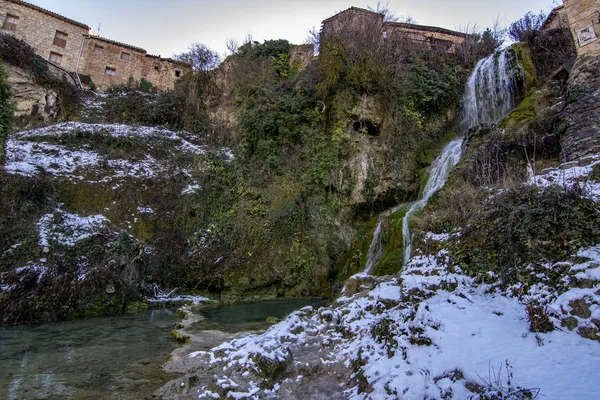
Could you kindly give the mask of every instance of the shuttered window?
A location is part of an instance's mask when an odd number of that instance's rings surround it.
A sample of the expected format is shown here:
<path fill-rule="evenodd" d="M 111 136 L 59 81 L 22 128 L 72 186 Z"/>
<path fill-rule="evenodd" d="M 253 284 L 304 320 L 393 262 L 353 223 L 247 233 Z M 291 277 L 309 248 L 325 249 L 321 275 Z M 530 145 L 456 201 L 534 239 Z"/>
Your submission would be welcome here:
<path fill-rule="evenodd" d="M 50 54 L 49 60 L 53 63 L 59 65 L 60 65 L 62 61 L 63 55 L 58 53 L 52 52 Z"/>
<path fill-rule="evenodd" d="M 103 53 L 103 51 L 104 47 L 96 44 L 94 47 L 94 53 L 98 53 L 99 54 Z"/>
<path fill-rule="evenodd" d="M 3 26 L 3 29 L 8 30 L 12 30 L 12 31 L 16 30 L 17 24 L 19 17 L 14 15 L 9 14 L 8 13 Z"/>
<path fill-rule="evenodd" d="M 129 61 L 131 58 L 131 57 L 130 53 L 124 52 L 122 52 L 121 55 L 121 60 Z"/>
<path fill-rule="evenodd" d="M 59 47 L 65 48 L 67 42 L 68 34 L 65 33 L 60 31 L 56 31 L 55 37 L 53 43 L 55 45 Z"/>

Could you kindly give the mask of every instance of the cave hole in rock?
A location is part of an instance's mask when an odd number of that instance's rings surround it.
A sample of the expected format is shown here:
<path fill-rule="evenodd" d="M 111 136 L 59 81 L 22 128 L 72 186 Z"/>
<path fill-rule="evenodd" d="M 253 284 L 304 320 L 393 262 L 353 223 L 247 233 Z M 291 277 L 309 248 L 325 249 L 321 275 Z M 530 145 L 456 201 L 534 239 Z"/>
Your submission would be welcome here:
<path fill-rule="evenodd" d="M 354 131 L 357 132 L 361 132 L 366 134 L 370 136 L 379 136 L 379 129 L 372 121 L 368 120 L 359 120 L 354 122 L 353 127 Z"/>

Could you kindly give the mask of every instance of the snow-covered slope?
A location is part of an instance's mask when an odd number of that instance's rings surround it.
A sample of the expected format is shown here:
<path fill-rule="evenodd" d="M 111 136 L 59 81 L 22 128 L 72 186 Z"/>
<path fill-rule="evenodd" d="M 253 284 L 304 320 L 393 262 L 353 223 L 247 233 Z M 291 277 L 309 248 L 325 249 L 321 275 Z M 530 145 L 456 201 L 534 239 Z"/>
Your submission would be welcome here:
<path fill-rule="evenodd" d="M 284 321 L 261 335 L 249 336 L 224 344 L 207 352 L 196 352 L 189 355 L 189 362 L 200 378 L 200 385 L 188 387 L 182 396 L 186 398 L 300 398 L 407 399 L 463 399 L 494 395 L 513 396 L 501 398 L 528 398 L 539 394 L 548 399 L 592 399 L 597 393 L 596 383 L 600 377 L 600 348 L 598 342 L 587 339 L 560 325 L 561 312 L 569 313 L 568 301 L 583 296 L 592 307 L 589 321 L 600 318 L 600 246 L 581 251 L 579 255 L 585 262 L 571 265 L 564 281 L 581 274 L 594 278 L 594 289 L 567 288 L 564 293 L 548 292 L 545 301 L 556 329 L 548 333 L 531 333 L 527 309 L 528 295 L 520 299 L 498 291 L 493 286 L 477 284 L 458 269 L 449 267 L 447 255 L 443 251 L 435 256 L 413 258 L 403 273 L 396 277 L 375 278 L 362 274 L 354 276 L 347 282 L 344 295 L 331 306 L 317 310 L 308 307 L 292 314 Z"/>
<path fill-rule="evenodd" d="M 224 344 L 209 351 L 190 353 L 185 361 L 190 367 L 188 376 L 168 384 L 158 394 L 167 398 L 278 399 L 337 398 L 360 399 L 523 399 L 534 398 L 557 399 L 590 399 L 598 396 L 597 383 L 600 379 L 600 245 L 582 249 L 570 259 L 524 266 L 520 283 L 507 286 L 491 273 L 484 283 L 468 275 L 455 265 L 444 247 L 453 235 L 428 233 L 423 236 L 443 249 L 434 254 L 414 256 L 400 275 L 375 278 L 366 274 L 355 275 L 346 282 L 342 295 L 331 306 L 316 310 L 308 307 L 296 312 L 261 335 L 251 335 Z M 600 157 L 594 156 L 576 163 L 566 164 L 531 178 L 529 184 L 544 186 L 552 184 L 581 186 L 583 195 L 598 200 L 598 168 Z"/>

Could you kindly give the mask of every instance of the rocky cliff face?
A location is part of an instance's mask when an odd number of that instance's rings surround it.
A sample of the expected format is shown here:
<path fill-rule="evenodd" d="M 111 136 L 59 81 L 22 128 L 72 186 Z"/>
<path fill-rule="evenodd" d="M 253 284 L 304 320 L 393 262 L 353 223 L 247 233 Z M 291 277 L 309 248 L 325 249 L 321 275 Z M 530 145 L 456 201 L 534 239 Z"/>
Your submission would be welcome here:
<path fill-rule="evenodd" d="M 55 91 L 41 86 L 36 82 L 29 72 L 17 67 L 7 65 L 6 68 L 8 75 L 8 81 L 11 86 L 16 106 L 15 117 L 21 117 L 28 116 L 44 123 L 49 123 L 56 120 L 59 115 L 60 107 L 58 95 Z"/>
<path fill-rule="evenodd" d="M 563 149 L 563 161 L 573 161 L 597 153 L 600 149 L 600 58 L 593 54 L 586 54 L 578 58 L 571 72 L 568 82 L 567 106 L 565 112 L 568 128 L 561 141 Z"/>

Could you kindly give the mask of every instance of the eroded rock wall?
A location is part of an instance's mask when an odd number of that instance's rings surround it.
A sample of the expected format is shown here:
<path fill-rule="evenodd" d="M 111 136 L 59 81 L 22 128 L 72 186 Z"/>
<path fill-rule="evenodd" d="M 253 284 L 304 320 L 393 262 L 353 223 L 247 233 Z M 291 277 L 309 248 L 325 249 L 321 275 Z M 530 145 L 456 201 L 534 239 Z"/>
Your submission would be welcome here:
<path fill-rule="evenodd" d="M 573 161 L 600 151 L 600 58 L 593 54 L 586 54 L 579 57 L 576 62 L 570 76 L 568 83 L 568 94 L 567 101 L 570 103 L 565 110 L 566 120 L 568 124 L 567 131 L 561 141 L 563 153 L 563 161 Z"/>

